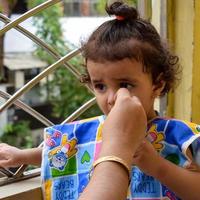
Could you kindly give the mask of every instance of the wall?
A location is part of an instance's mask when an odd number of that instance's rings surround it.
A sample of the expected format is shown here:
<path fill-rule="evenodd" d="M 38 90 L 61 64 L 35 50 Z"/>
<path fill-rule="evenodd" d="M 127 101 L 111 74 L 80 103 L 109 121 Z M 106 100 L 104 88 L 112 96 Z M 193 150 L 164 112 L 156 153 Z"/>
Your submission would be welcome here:
<path fill-rule="evenodd" d="M 193 54 L 193 12 L 194 14 L 193 5 L 193 1 L 183 0 L 176 0 L 176 8 L 175 12 L 176 16 L 175 24 L 174 25 L 176 30 L 175 33 L 175 52 L 179 55 L 181 64 L 183 69 L 182 74 L 182 79 L 178 87 L 175 92 L 175 100 L 174 105 L 176 109 L 174 114 L 176 118 L 187 120 L 191 119 L 191 103 L 192 81 L 192 76 L 193 58 L 192 60 Z"/>
<path fill-rule="evenodd" d="M 192 91 L 193 91 L 192 96 L 192 121 L 193 121 L 200 124 L 200 85 L 199 87 L 200 79 L 200 2 L 199 0 L 195 0 L 194 3 L 194 12 L 195 16 L 194 21 L 194 45 L 193 64 L 193 74 Z"/>
<path fill-rule="evenodd" d="M 168 21 L 169 19 L 168 28 L 168 36 L 170 41 L 173 46 L 175 53 L 179 56 L 182 69 L 182 77 L 181 81 L 175 91 L 174 94 L 169 97 L 169 107 L 171 107 L 168 114 L 176 118 L 187 120 L 191 120 L 192 110 L 192 89 L 193 75 L 192 77 L 193 69 L 193 58 L 194 50 L 193 46 L 194 38 L 194 23 L 193 25 L 194 17 L 194 1 L 182 0 L 178 0 L 174 1 L 172 0 L 168 0 Z"/>

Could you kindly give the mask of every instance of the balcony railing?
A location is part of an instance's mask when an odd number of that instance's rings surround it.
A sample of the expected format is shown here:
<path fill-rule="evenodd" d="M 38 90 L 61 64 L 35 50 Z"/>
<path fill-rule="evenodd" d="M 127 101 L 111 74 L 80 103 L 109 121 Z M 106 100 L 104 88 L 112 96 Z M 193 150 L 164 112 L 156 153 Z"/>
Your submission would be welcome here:
<path fill-rule="evenodd" d="M 54 123 L 20 100 L 19 98 L 37 84 L 44 78 L 49 75 L 62 65 L 64 65 L 76 78 L 81 79 L 81 73 L 73 66 L 68 63 L 70 59 L 76 56 L 80 53 L 80 49 L 75 49 L 63 57 L 50 46 L 33 34 L 21 26 L 20 27 L 20 23 L 42 11 L 51 6 L 57 3 L 61 2 L 61 0 L 49 0 L 44 3 L 30 10 L 16 19 L 12 21 L 7 17 L 0 13 L 0 19 L 5 25 L 0 31 L 0 37 L 12 28 L 24 35 L 31 40 L 37 45 L 41 47 L 53 57 L 56 61 L 35 77 L 12 95 L 0 90 L 0 98 L 2 98 L 6 101 L 0 107 L 0 114 L 10 107 L 12 104 L 23 110 L 38 120 L 46 126 L 52 126 Z M 27 199 L 31 196 L 35 198 L 32 199 L 42 199 L 42 196 L 39 178 L 40 174 L 40 169 L 37 169 L 29 171 L 25 171 L 27 167 L 26 165 L 22 165 L 15 173 L 13 173 L 7 169 L 0 168 L 0 199 Z M 74 112 L 61 123 L 65 123 L 73 120 L 78 117 L 89 108 L 97 102 L 94 97 Z M 87 88 L 92 92 L 89 87 Z"/>

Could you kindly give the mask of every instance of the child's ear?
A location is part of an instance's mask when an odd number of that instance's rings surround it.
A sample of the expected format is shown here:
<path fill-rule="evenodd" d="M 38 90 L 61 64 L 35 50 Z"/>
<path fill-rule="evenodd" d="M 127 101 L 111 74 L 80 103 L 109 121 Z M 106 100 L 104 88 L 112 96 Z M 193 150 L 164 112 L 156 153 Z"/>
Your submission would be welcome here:
<path fill-rule="evenodd" d="M 155 98 L 160 96 L 162 92 L 165 87 L 166 84 L 165 81 L 161 80 L 159 82 L 155 82 L 157 83 L 153 85 L 153 90 L 154 96 Z"/>
<path fill-rule="evenodd" d="M 161 95 L 162 92 L 165 87 L 166 83 L 162 78 L 163 73 L 161 73 L 157 78 L 153 86 L 153 90 L 154 96 L 155 98 Z"/>

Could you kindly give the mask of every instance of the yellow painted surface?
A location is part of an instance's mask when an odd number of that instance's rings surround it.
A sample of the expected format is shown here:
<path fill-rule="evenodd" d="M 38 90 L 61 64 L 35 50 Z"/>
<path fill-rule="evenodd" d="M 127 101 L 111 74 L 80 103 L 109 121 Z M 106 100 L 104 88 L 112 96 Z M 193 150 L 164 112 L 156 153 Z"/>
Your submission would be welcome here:
<path fill-rule="evenodd" d="M 179 56 L 181 65 L 183 69 L 182 74 L 182 79 L 178 87 L 175 91 L 174 96 L 174 117 L 179 119 L 190 120 L 191 120 L 191 100 L 192 94 L 191 96 L 192 88 L 192 83 L 193 53 L 193 22 L 194 8 L 193 1 L 183 0 L 176 0 L 175 15 L 174 23 L 175 33 L 175 51 L 178 56 Z"/>
<path fill-rule="evenodd" d="M 160 15 L 161 5 L 161 1 L 159 0 L 152 0 L 152 14 L 151 21 L 153 25 L 154 25 L 158 32 L 160 32 Z"/>
<path fill-rule="evenodd" d="M 160 28 L 161 30 L 160 23 L 160 15 L 161 5 L 161 1 L 159 0 L 152 0 L 151 4 L 152 2 L 151 9 L 152 7 L 151 16 L 151 22 L 159 33 L 160 33 Z M 156 98 L 155 101 L 154 105 L 154 109 L 158 111 L 159 113 L 160 111 L 160 98 Z"/>
<path fill-rule="evenodd" d="M 167 37 L 171 48 L 174 52 L 175 40 L 175 25 L 174 27 L 175 20 L 174 22 L 175 15 L 175 11 L 176 5 L 174 0 L 167 0 Z M 167 97 L 167 116 L 172 117 L 174 117 L 174 93 L 172 92 L 170 92 Z"/>
<path fill-rule="evenodd" d="M 192 95 L 192 121 L 198 123 L 200 123 L 200 2 L 199 0 L 195 0 L 195 4 L 194 9 L 195 7 L 194 30 L 194 48 L 193 65 L 194 63 L 193 70 L 193 76 Z"/>

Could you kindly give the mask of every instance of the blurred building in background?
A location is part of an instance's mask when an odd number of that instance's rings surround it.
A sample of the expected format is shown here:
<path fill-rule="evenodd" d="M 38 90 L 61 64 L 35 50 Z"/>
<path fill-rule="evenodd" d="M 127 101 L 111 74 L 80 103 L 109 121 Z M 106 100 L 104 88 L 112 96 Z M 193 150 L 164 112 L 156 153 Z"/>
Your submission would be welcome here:
<path fill-rule="evenodd" d="M 35 45 L 32 41 L 15 29 L 12 29 L 6 33 L 4 37 L 3 54 L 3 66 L 4 80 L 0 84 L 0 89 L 12 95 L 15 92 L 25 84 L 40 73 L 40 72 L 49 65 L 34 55 Z M 103 16 L 97 9 L 98 0 L 66 0 L 62 2 L 64 16 L 61 19 L 61 23 L 64 33 L 64 39 L 72 49 L 80 47 L 81 41 L 86 40 L 90 33 L 99 25 L 107 19 L 107 17 Z M 30 106 L 49 118 L 56 123 L 56 119 L 48 114 L 52 112 L 52 108 L 47 100 L 48 90 L 44 85 L 46 81 L 44 77 L 41 83 L 32 88 L 31 90 L 21 97 L 21 100 Z M 31 129 L 43 128 L 43 125 L 22 110 L 12 105 L 11 107 L 0 114 L 0 134 L 1 134 L 6 124 L 20 121 L 25 119 L 31 122 Z M 26 0 L 21 0 L 19 1 L 15 1 L 15 5 L 9 17 L 12 21 L 28 10 Z M 34 27 L 32 18 L 30 18 L 21 23 L 20 25 L 32 33 L 36 33 L 36 28 Z M 84 29 L 79 27 L 84 25 Z M 0 98 L 0 102 L 5 100 Z"/>
<path fill-rule="evenodd" d="M 200 123 L 200 90 L 198 86 L 199 82 L 200 67 L 199 66 L 199 57 L 200 51 L 199 46 L 199 35 L 200 30 L 199 21 L 199 12 L 200 4 L 198 0 L 193 1 L 181 0 L 172 1 L 174 0 L 140 0 L 137 5 L 140 11 L 141 16 L 151 20 L 164 39 L 168 41 L 173 51 L 179 55 L 183 71 L 182 76 L 182 80 L 176 89 L 166 97 L 159 102 L 158 106 L 162 115 L 166 114 L 169 116 L 187 120 L 191 120 L 197 123 Z M 97 0 L 64 0 L 62 5 L 64 16 L 61 20 L 64 32 L 65 39 L 75 47 L 80 46 L 80 41 L 85 39 L 95 27 L 106 19 L 103 13 L 99 11 L 99 4 L 104 1 Z M 31 55 L 28 58 L 33 64 L 32 68 L 29 61 L 25 66 L 16 67 L 12 64 L 19 61 L 14 61 L 13 53 L 18 57 L 25 52 L 33 51 L 32 46 L 29 46 L 30 42 L 21 42 L 18 45 L 15 40 L 11 42 L 13 36 L 17 36 L 10 30 L 5 37 L 5 49 L 4 67 L 4 77 L 9 80 L 1 83 L 0 87 L 11 93 L 26 81 L 40 72 L 45 67 L 45 63 L 41 62 Z M 21 14 L 27 10 L 26 0 L 12 0 L 16 3 L 13 12 L 15 14 Z M 13 49 L 16 42 L 17 50 L 24 48 L 26 50 L 11 52 L 12 47 Z M 28 19 L 26 22 L 30 29 L 34 29 Z M 31 103 L 39 101 L 39 100 L 30 100 Z M 29 102 L 29 97 L 24 99 Z M 1 1 L 8 2 L 5 0 L 0 0 Z M 23 79 L 17 77 L 25 77 Z M 84 28 L 79 29 L 84 26 Z M 2 118 L 2 113 L 0 117 Z"/>

